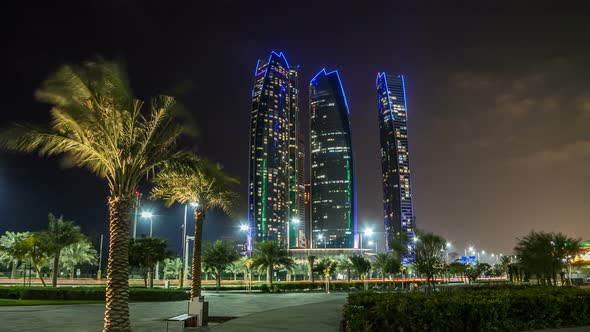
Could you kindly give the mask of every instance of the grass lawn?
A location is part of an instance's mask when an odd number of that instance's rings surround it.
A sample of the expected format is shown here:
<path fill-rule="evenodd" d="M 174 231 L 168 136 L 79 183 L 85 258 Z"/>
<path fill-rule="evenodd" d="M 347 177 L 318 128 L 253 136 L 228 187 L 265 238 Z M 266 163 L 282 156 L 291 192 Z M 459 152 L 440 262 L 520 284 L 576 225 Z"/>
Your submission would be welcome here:
<path fill-rule="evenodd" d="M 0 299 L 0 306 L 24 306 L 47 305 L 61 305 L 84 304 L 103 304 L 105 301 L 98 301 L 86 300 L 88 301 L 80 300 L 73 300 L 69 301 L 63 300 L 29 300 L 7 299 Z"/>

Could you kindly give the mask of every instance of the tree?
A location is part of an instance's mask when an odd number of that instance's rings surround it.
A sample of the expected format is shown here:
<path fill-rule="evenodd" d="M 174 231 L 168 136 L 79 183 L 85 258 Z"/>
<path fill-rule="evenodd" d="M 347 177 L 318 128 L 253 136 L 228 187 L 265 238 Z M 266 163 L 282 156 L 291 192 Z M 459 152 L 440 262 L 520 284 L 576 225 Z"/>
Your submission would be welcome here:
<path fill-rule="evenodd" d="M 237 275 L 240 273 L 245 273 L 246 269 L 244 265 L 245 263 L 243 259 L 245 257 L 246 257 L 247 260 L 247 256 L 242 256 L 238 260 L 231 263 L 225 268 L 228 272 L 233 274 L 233 280 L 236 281 L 237 279 Z"/>
<path fill-rule="evenodd" d="M 305 261 L 298 260 L 295 265 L 293 269 L 293 273 L 295 276 L 300 275 L 304 278 L 302 279 L 305 280 L 306 275 L 309 276 L 309 267 L 307 262 Z"/>
<path fill-rule="evenodd" d="M 370 271 L 371 269 L 371 264 L 369 260 L 360 255 L 354 255 L 349 258 L 349 259 L 352 265 L 352 267 L 355 272 L 358 276 L 360 280 L 364 283 L 364 285 L 365 291 L 368 287 L 368 286 L 365 281 L 365 279 Z"/>
<path fill-rule="evenodd" d="M 558 276 L 562 270 L 566 267 L 568 261 L 579 252 L 581 240 L 570 238 L 561 233 L 548 233 L 531 231 L 528 235 L 518 241 L 514 251 L 519 260 L 519 264 L 527 274 L 536 276 L 538 282 L 544 284 L 557 285 Z"/>
<path fill-rule="evenodd" d="M 109 227 L 110 231 L 109 256 L 107 265 L 106 296 L 104 331 L 130 331 L 128 300 L 129 234 L 131 211 L 139 182 L 149 174 L 153 174 L 163 165 L 181 159 L 185 154 L 175 151 L 174 146 L 184 129 L 172 120 L 171 115 L 174 99 L 165 95 L 152 99 L 150 114 L 142 114 L 143 101 L 132 98 L 127 78 L 121 66 L 101 60 L 78 66 L 65 65 L 49 78 L 36 93 L 38 100 L 51 104 L 51 124 L 48 129 L 32 126 L 18 125 L 0 132 L 0 147 L 10 151 L 29 153 L 36 151 L 44 156 L 63 155 L 63 165 L 86 168 L 105 180 L 108 185 Z"/>
<path fill-rule="evenodd" d="M 309 278 L 312 283 L 315 281 L 314 277 L 314 273 L 315 269 L 314 266 L 316 257 L 312 255 L 308 255 L 307 258 L 309 274 Z"/>
<path fill-rule="evenodd" d="M 161 262 L 172 256 L 171 252 L 167 250 L 167 242 L 161 239 L 152 237 L 143 237 L 136 239 L 131 239 L 129 247 L 129 261 L 131 266 L 139 268 L 144 280 L 144 285 L 147 289 L 149 283 L 149 287 L 153 289 L 153 272 L 157 262 Z"/>
<path fill-rule="evenodd" d="M 164 275 L 166 279 L 177 279 L 181 276 L 183 264 L 181 259 L 177 257 L 178 258 L 170 259 L 165 259 L 164 262 Z"/>
<path fill-rule="evenodd" d="M 57 280 L 59 273 L 59 262 L 61 253 L 64 248 L 83 240 L 83 236 L 79 226 L 75 225 L 73 221 L 65 221 L 61 215 L 57 218 L 51 213 L 49 213 L 48 218 L 49 221 L 47 229 L 40 233 L 40 235 L 46 243 L 48 256 L 53 257 L 52 280 L 52 286 L 57 288 Z"/>
<path fill-rule="evenodd" d="M 464 274 L 466 270 L 466 265 L 460 262 L 456 261 L 449 263 L 448 266 L 448 272 L 456 276 L 460 276 L 462 279 L 464 276 Z"/>
<path fill-rule="evenodd" d="M 47 248 L 46 243 L 38 233 L 30 233 L 26 238 L 22 238 L 17 241 L 15 245 L 14 253 L 16 258 L 20 261 L 28 260 L 32 266 L 33 266 L 43 285 L 43 286 L 47 286 L 40 271 L 39 267 L 46 263 L 47 259 Z"/>
<path fill-rule="evenodd" d="M 220 288 L 222 273 L 229 264 L 238 260 L 239 259 L 239 255 L 237 251 L 230 242 L 218 240 L 213 243 L 206 243 L 204 247 L 202 259 L 206 268 L 212 271 L 216 279 L 216 286 L 218 292 Z"/>
<path fill-rule="evenodd" d="M 326 292 L 329 293 L 330 291 L 330 277 L 334 272 L 336 269 L 337 265 L 335 261 L 329 258 L 327 258 L 323 263 L 323 270 L 322 270 L 326 283 Z"/>
<path fill-rule="evenodd" d="M 382 280 L 385 281 L 385 275 L 396 273 L 399 271 L 400 266 L 400 262 L 397 258 L 390 254 L 386 253 L 380 253 L 375 256 L 375 260 L 373 262 L 373 269 L 377 271 L 381 274 Z"/>
<path fill-rule="evenodd" d="M 289 269 L 292 269 L 295 264 L 293 259 L 289 255 L 287 250 L 280 247 L 276 241 L 269 241 L 265 242 L 259 242 L 255 244 L 252 267 L 264 271 L 265 269 L 267 276 L 267 282 L 269 286 L 272 286 L 273 270 L 282 267 Z"/>
<path fill-rule="evenodd" d="M 201 297 L 201 258 L 203 225 L 206 215 L 206 211 L 211 208 L 219 208 L 232 216 L 236 204 L 239 200 L 239 196 L 233 191 L 233 187 L 240 182 L 237 179 L 226 175 L 219 164 L 214 164 L 204 159 L 193 156 L 191 162 L 183 165 L 174 165 L 163 170 L 154 178 L 154 186 L 151 192 L 151 197 L 155 199 L 164 199 L 168 207 L 176 202 L 183 204 L 191 204 L 196 207 L 194 211 L 195 225 L 192 265 L 191 299 Z"/>
<path fill-rule="evenodd" d="M 16 269 L 19 263 L 16 253 L 16 244 L 29 236 L 31 234 L 28 232 L 14 232 L 6 231 L 5 234 L 0 237 L 0 261 L 4 262 L 8 265 L 12 265 L 11 275 L 11 279 L 15 279 Z"/>
<path fill-rule="evenodd" d="M 446 246 L 446 239 L 432 233 L 422 232 L 417 232 L 419 236 L 415 246 L 415 264 L 416 271 L 425 275 L 430 286 L 434 288 L 434 276 L 441 271 L 444 265 L 445 259 L 441 250 Z"/>
<path fill-rule="evenodd" d="M 97 265 L 97 252 L 92 245 L 89 240 L 85 239 L 72 244 L 71 244 L 63 248 L 62 253 L 61 263 L 65 269 L 65 270 L 70 272 L 70 276 L 73 280 L 76 267 L 81 264 L 86 264 Z"/>
<path fill-rule="evenodd" d="M 352 263 L 349 259 L 349 257 L 343 254 L 341 254 L 336 257 L 337 271 L 341 273 L 346 275 L 348 281 L 350 284 L 351 278 L 351 274 L 353 267 Z"/>

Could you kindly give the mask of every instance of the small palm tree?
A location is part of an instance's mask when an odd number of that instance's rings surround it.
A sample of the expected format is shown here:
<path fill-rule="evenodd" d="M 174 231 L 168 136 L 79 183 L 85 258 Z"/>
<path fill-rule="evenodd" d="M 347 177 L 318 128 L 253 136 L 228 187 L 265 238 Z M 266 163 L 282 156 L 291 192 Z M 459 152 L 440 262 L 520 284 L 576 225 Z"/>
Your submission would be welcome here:
<path fill-rule="evenodd" d="M 238 260 L 233 262 L 226 267 L 226 271 L 233 274 L 233 280 L 236 281 L 237 279 L 237 274 L 245 272 L 245 268 L 244 263 L 241 258 Z M 247 256 L 242 256 L 245 257 Z"/>
<path fill-rule="evenodd" d="M 204 247 L 202 260 L 206 268 L 212 271 L 216 279 L 216 286 L 218 292 L 221 284 L 222 273 L 227 267 L 227 266 L 239 259 L 239 254 L 230 242 L 218 240 L 213 243 L 207 243 Z"/>
<path fill-rule="evenodd" d="M 63 249 L 73 244 L 80 242 L 83 238 L 81 231 L 79 226 L 75 225 L 73 221 L 64 221 L 63 216 L 56 217 L 50 212 L 48 216 L 49 221 L 48 228 L 40 234 L 46 243 L 48 250 L 48 254 L 53 257 L 52 280 L 52 286 L 57 288 L 57 279 L 59 272 L 59 262 L 61 253 Z"/>
<path fill-rule="evenodd" d="M 379 253 L 374 257 L 374 261 L 372 263 L 373 269 L 377 271 L 381 274 L 382 280 L 385 281 L 385 276 L 390 255 L 386 253 Z"/>
<path fill-rule="evenodd" d="M 180 258 L 176 258 L 174 259 L 166 259 L 164 262 L 164 272 L 165 278 L 169 279 L 172 278 L 179 278 L 182 272 L 182 270 L 183 264 L 181 259 Z"/>
<path fill-rule="evenodd" d="M 8 265 L 12 265 L 11 275 L 11 279 L 15 279 L 16 270 L 19 263 L 19 260 L 16 254 L 16 244 L 30 236 L 30 232 L 12 232 L 8 231 L 0 237 L 0 260 L 4 262 Z"/>
<path fill-rule="evenodd" d="M 281 267 L 288 269 L 292 269 L 295 264 L 294 260 L 289 255 L 288 251 L 280 247 L 276 241 L 268 241 L 266 242 L 262 242 L 256 243 L 253 255 L 253 260 L 252 267 L 264 271 L 265 269 L 267 276 L 267 282 L 269 286 L 272 286 L 272 273 L 274 269 Z"/>
<path fill-rule="evenodd" d="M 70 272 L 70 276 L 73 280 L 76 267 L 81 264 L 86 264 L 97 265 L 97 251 L 87 239 L 71 244 L 63 248 L 61 261 L 65 269 Z"/>
<path fill-rule="evenodd" d="M 152 199 L 164 199 L 168 207 L 176 202 L 183 204 L 191 204 L 196 207 L 194 211 L 195 227 L 192 266 L 191 299 L 201 297 L 201 257 L 203 225 L 207 210 L 211 208 L 220 208 L 228 214 L 233 214 L 234 208 L 240 198 L 232 189 L 234 185 L 239 184 L 238 180 L 225 174 L 219 164 L 214 164 L 204 159 L 193 157 L 192 162 L 182 166 L 178 165 L 164 169 L 154 178 L 154 186 L 151 192 Z"/>
<path fill-rule="evenodd" d="M 351 280 L 351 274 L 353 267 L 352 263 L 349 259 L 349 257 L 343 254 L 341 254 L 336 257 L 337 269 L 337 271 L 343 274 L 346 274 L 348 282 L 352 281 Z"/>
<path fill-rule="evenodd" d="M 15 245 L 15 257 L 20 261 L 28 260 L 32 267 L 33 266 L 43 285 L 45 288 L 46 284 L 39 269 L 39 267 L 47 263 L 47 248 L 46 243 L 38 233 L 30 233 L 27 237 L 18 240 Z"/>
<path fill-rule="evenodd" d="M 184 129 L 173 122 L 170 113 L 175 100 L 171 97 L 161 96 L 152 100 L 151 111 L 147 116 L 142 113 L 143 102 L 132 97 L 126 75 L 119 65 L 103 61 L 85 63 L 81 66 L 66 65 L 49 78 L 36 93 L 38 100 L 51 104 L 51 125 L 47 129 L 31 126 L 18 125 L 0 132 L 0 147 L 8 150 L 29 153 L 37 152 L 45 156 L 62 155 L 66 166 L 87 168 L 107 182 L 109 191 L 108 200 L 110 218 L 109 222 L 110 236 L 104 326 L 103 331 L 130 331 L 128 302 L 128 256 L 131 210 L 135 199 L 134 194 L 141 179 L 165 164 L 172 162 L 183 155 L 174 151 L 175 143 Z"/>

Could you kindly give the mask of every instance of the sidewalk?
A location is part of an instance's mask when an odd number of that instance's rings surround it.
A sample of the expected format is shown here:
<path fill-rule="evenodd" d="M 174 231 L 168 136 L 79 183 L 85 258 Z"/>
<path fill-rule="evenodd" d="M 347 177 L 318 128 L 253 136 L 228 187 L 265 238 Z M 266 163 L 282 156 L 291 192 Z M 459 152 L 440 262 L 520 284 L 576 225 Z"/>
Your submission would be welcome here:
<path fill-rule="evenodd" d="M 339 331 L 339 325 L 342 318 L 342 308 L 346 301 L 345 297 L 340 299 L 277 309 L 268 311 L 255 313 L 250 315 L 234 319 L 221 324 L 202 329 L 200 331 L 221 332 L 276 331 L 303 331 L 326 332 L 335 332 Z"/>

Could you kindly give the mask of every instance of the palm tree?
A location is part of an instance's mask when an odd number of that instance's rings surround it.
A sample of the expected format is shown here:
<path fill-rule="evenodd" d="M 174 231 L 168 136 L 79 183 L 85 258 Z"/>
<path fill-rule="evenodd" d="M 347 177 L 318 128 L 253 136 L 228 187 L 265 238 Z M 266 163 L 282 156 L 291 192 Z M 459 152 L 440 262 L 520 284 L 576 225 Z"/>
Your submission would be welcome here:
<path fill-rule="evenodd" d="M 391 256 L 387 253 L 378 253 L 375 257 L 375 259 L 372 264 L 374 270 L 378 271 L 381 275 L 382 279 L 382 281 L 385 281 L 385 275 L 387 272 L 388 268 L 389 260 Z"/>
<path fill-rule="evenodd" d="M 76 266 L 82 264 L 86 264 L 97 265 L 97 252 L 90 242 L 87 239 L 71 244 L 63 248 L 61 262 L 65 269 L 70 272 L 70 276 L 73 280 Z"/>
<path fill-rule="evenodd" d="M 181 274 L 183 264 L 181 259 L 180 258 L 176 258 L 174 259 L 165 259 L 164 262 L 164 274 L 165 278 L 170 279 L 170 277 L 175 278 L 179 278 Z"/>
<path fill-rule="evenodd" d="M 315 281 L 314 278 L 314 270 L 315 270 L 314 266 L 316 257 L 312 255 L 308 255 L 310 256 L 307 256 L 308 269 L 309 273 L 309 278 L 312 283 Z"/>
<path fill-rule="evenodd" d="M 414 265 L 417 272 L 425 274 L 429 285 L 434 288 L 434 275 L 441 271 L 444 265 L 445 259 L 443 256 L 443 251 L 440 250 L 445 247 L 447 241 L 443 238 L 432 233 L 422 232 L 417 232 L 420 240 L 416 242 L 415 253 L 415 261 Z"/>
<path fill-rule="evenodd" d="M 193 249 L 192 266 L 191 299 L 201 297 L 201 257 L 203 225 L 207 210 L 211 208 L 220 208 L 231 216 L 239 197 L 232 189 L 234 185 L 239 184 L 238 180 L 225 174 L 219 164 L 214 164 L 204 159 L 193 157 L 192 162 L 181 166 L 167 167 L 154 178 L 154 186 L 151 192 L 152 199 L 165 199 L 167 207 L 177 202 L 181 204 L 190 204 L 195 206 L 194 215 L 195 221 L 194 244 Z"/>
<path fill-rule="evenodd" d="M 102 61 L 88 62 L 80 66 L 65 65 L 48 79 L 36 93 L 37 98 L 52 105 L 50 127 L 46 129 L 32 126 L 20 125 L 1 131 L 0 146 L 7 150 L 28 153 L 36 152 L 43 156 L 62 155 L 66 166 L 86 168 L 107 181 L 109 192 L 108 198 L 110 236 L 104 326 L 103 331 L 130 331 L 128 302 L 129 295 L 128 274 L 128 254 L 131 211 L 135 199 L 134 194 L 141 179 L 162 166 L 181 157 L 182 153 L 175 152 L 174 145 L 183 131 L 182 127 L 172 122 L 170 111 L 175 102 L 172 97 L 162 96 L 152 99 L 150 114 L 142 114 L 143 101 L 132 98 L 126 75 L 118 64 Z"/>
<path fill-rule="evenodd" d="M 293 259 L 289 255 L 287 250 L 280 247 L 276 241 L 269 241 L 265 242 L 256 243 L 253 255 L 253 262 L 252 267 L 260 270 L 261 271 L 266 270 L 267 278 L 267 282 L 269 286 L 272 286 L 272 273 L 274 269 L 281 267 L 288 269 L 292 269 L 295 264 Z"/>
<path fill-rule="evenodd" d="M 48 250 L 48 254 L 53 257 L 52 286 L 57 288 L 57 279 L 59 272 L 59 261 L 62 250 L 66 247 L 81 241 L 83 238 L 80 227 L 75 225 L 73 221 L 64 221 L 63 216 L 56 217 L 50 212 L 48 216 L 49 222 L 47 230 L 40 233 L 46 243 Z"/>
<path fill-rule="evenodd" d="M 233 274 L 233 280 L 235 281 L 237 280 L 237 276 L 239 273 L 243 273 L 245 270 L 244 262 L 240 259 L 238 260 L 233 262 L 229 264 L 226 268 L 228 272 Z M 245 257 L 247 258 L 247 256 L 242 256 L 242 258 Z"/>
<path fill-rule="evenodd" d="M 39 267 L 43 265 L 47 262 L 47 247 L 46 243 L 38 233 L 31 233 L 25 238 L 20 239 L 16 242 L 14 252 L 16 258 L 20 261 L 29 260 L 30 264 L 33 266 L 43 285 L 45 287 L 46 285 L 41 273 Z"/>
<path fill-rule="evenodd" d="M 16 255 L 15 249 L 18 242 L 30 236 L 30 232 L 14 232 L 6 231 L 5 234 L 0 237 L 0 260 L 4 262 L 8 265 L 12 265 L 11 275 L 11 279 L 15 279 L 16 269 L 19 263 L 19 260 Z"/>
<path fill-rule="evenodd" d="M 336 257 L 337 269 L 337 271 L 343 274 L 346 274 L 348 282 L 350 283 L 351 279 L 351 272 L 353 268 L 351 261 L 350 262 L 349 257 L 343 254 L 341 254 Z"/>
<path fill-rule="evenodd" d="M 217 291 L 219 291 L 221 283 L 222 274 L 226 267 L 239 259 L 239 255 L 237 251 L 230 242 L 218 240 L 213 243 L 206 243 L 203 250 L 202 259 L 206 268 L 212 271 L 216 279 L 216 285 Z"/>

